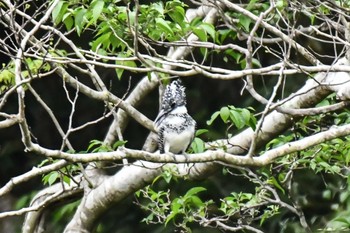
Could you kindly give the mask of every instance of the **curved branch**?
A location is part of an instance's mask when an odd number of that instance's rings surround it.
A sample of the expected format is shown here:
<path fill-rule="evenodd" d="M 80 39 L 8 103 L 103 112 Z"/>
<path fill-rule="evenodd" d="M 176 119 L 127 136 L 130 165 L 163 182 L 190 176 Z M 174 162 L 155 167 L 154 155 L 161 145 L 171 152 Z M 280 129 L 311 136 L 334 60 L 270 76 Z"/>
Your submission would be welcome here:
<path fill-rule="evenodd" d="M 301 151 L 324 142 L 337 138 L 350 135 L 350 124 L 340 126 L 335 126 L 330 129 L 296 141 L 287 143 L 283 145 L 265 152 L 262 155 L 253 157 L 248 154 L 245 156 L 229 154 L 223 150 L 209 150 L 203 153 L 191 154 L 187 156 L 182 155 L 164 154 L 146 152 L 146 151 L 121 148 L 116 151 L 110 152 L 103 152 L 83 154 L 72 154 L 43 148 L 37 145 L 33 146 L 33 152 L 39 153 L 48 157 L 64 159 L 73 162 L 113 161 L 116 161 L 129 158 L 156 163 L 202 163 L 220 161 L 231 165 L 252 166 L 264 166 L 268 164 L 273 163 L 275 159 L 294 152 Z M 193 167 L 193 164 L 188 166 Z"/>
<path fill-rule="evenodd" d="M 71 186 L 63 185 L 60 183 L 58 183 L 45 189 L 37 194 L 33 199 L 29 207 L 22 209 L 21 214 L 27 213 L 25 219 L 22 229 L 22 233 L 30 233 L 37 232 L 36 229 L 39 225 L 38 222 L 42 213 L 43 209 L 53 203 L 64 200 L 68 197 L 72 198 L 71 197 L 75 195 L 81 194 L 83 190 L 80 188 L 73 185 Z"/>
<path fill-rule="evenodd" d="M 5 194 L 10 192 L 16 185 L 20 184 L 40 175 L 46 174 L 49 172 L 60 169 L 68 164 L 68 162 L 64 160 L 59 161 L 49 165 L 38 168 L 39 167 L 34 167 L 29 171 L 18 176 L 14 177 L 0 189 L 0 196 L 5 195 Z"/>
<path fill-rule="evenodd" d="M 103 212 L 111 206 L 111 204 L 120 201 L 141 187 L 143 187 L 152 181 L 160 172 L 160 166 L 153 163 L 141 162 L 136 162 L 134 166 L 129 166 L 125 167 L 116 174 L 119 174 L 106 178 L 103 182 L 103 184 L 92 190 L 83 197 L 82 204 L 78 208 L 75 215 L 66 228 L 64 232 L 66 233 L 83 232 L 90 232 L 93 227 L 96 220 Z M 146 165 L 146 168 L 142 167 Z"/>

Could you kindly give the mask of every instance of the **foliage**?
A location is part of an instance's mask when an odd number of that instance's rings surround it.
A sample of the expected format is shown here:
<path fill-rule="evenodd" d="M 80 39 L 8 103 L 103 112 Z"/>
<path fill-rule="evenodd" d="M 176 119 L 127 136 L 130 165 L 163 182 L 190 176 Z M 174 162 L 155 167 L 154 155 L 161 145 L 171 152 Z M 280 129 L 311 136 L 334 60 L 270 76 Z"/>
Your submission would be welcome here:
<path fill-rule="evenodd" d="M 53 185 L 56 181 L 60 180 L 59 181 L 68 184 L 66 185 L 70 185 L 72 181 L 72 178 L 74 182 L 74 175 L 78 174 L 80 171 L 80 170 L 79 166 L 73 164 L 56 171 L 53 171 L 47 174 L 42 177 L 42 181 L 44 185 Z"/>
<path fill-rule="evenodd" d="M 87 149 L 88 152 L 106 152 L 115 151 L 118 147 L 123 146 L 128 142 L 126 141 L 117 141 L 111 146 L 107 144 L 102 141 L 96 140 L 92 140 L 89 145 Z"/>
<path fill-rule="evenodd" d="M 196 131 L 195 137 L 192 143 L 191 144 L 191 151 L 194 153 L 200 153 L 205 151 L 205 144 L 204 140 L 199 137 L 199 136 L 208 132 L 208 130 L 206 129 L 200 129 Z"/>
<path fill-rule="evenodd" d="M 219 110 L 221 111 L 217 111 L 212 114 L 211 119 L 207 121 L 207 125 L 211 125 L 215 119 L 219 116 L 221 116 L 220 117 L 224 123 L 230 123 L 236 127 L 237 129 L 241 129 L 247 126 L 253 128 L 251 129 L 255 129 L 256 123 L 256 119 L 252 113 L 249 111 L 254 109 L 250 108 L 243 109 L 241 108 L 234 108 L 236 107 L 229 105 L 231 106 L 223 107 Z"/>
<path fill-rule="evenodd" d="M 138 199 L 142 198 L 143 200 L 147 200 L 147 202 L 138 202 L 142 209 L 151 212 L 147 217 L 142 220 L 148 224 L 155 223 L 164 223 L 166 226 L 170 221 L 178 228 L 183 229 L 187 231 L 192 231 L 188 224 L 198 221 L 206 215 L 208 208 L 214 202 L 210 200 L 203 202 L 198 194 L 207 190 L 202 187 L 194 187 L 187 191 L 184 196 L 179 196 L 175 198 L 171 198 L 170 190 L 164 191 L 157 191 L 153 190 L 149 185 L 146 188 L 137 192 L 136 195 Z"/>

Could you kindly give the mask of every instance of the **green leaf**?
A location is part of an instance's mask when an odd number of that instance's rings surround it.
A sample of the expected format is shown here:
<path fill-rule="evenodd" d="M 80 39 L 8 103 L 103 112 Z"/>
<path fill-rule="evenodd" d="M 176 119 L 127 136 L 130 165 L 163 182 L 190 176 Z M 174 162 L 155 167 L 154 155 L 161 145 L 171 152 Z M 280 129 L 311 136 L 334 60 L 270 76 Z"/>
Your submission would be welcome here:
<path fill-rule="evenodd" d="M 311 25 L 314 25 L 316 17 L 316 14 L 310 14 L 310 17 L 309 15 Z"/>
<path fill-rule="evenodd" d="M 191 203 L 195 205 L 197 207 L 202 207 L 204 204 L 202 200 L 197 196 L 192 196 L 190 199 Z"/>
<path fill-rule="evenodd" d="M 252 58 L 252 62 L 253 66 L 258 67 L 258 68 L 262 67 L 262 66 L 259 60 L 255 58 Z"/>
<path fill-rule="evenodd" d="M 89 151 L 95 146 L 100 146 L 104 143 L 102 141 L 96 140 L 91 140 L 87 149 L 87 151 Z"/>
<path fill-rule="evenodd" d="M 222 107 L 220 110 L 220 115 L 221 119 L 225 122 L 223 123 L 227 123 L 228 118 L 229 120 L 230 115 L 230 111 L 228 107 Z"/>
<path fill-rule="evenodd" d="M 316 106 L 316 107 L 320 107 L 329 106 L 330 104 L 329 100 L 327 99 L 322 100 L 320 103 L 319 102 Z"/>
<path fill-rule="evenodd" d="M 190 26 L 192 27 L 196 27 L 200 25 L 201 23 L 202 25 L 202 20 L 204 20 L 200 17 L 196 17 L 190 22 Z"/>
<path fill-rule="evenodd" d="M 27 70 L 21 72 L 22 77 L 23 77 L 25 78 L 29 76 L 29 71 Z"/>
<path fill-rule="evenodd" d="M 322 161 L 318 163 L 320 164 L 319 165 L 326 169 L 326 170 L 330 169 L 331 165 L 330 165 L 326 162 Z"/>
<path fill-rule="evenodd" d="M 69 185 L 70 185 L 71 181 L 71 178 L 67 176 L 64 176 L 63 178 L 63 182 Z"/>
<path fill-rule="evenodd" d="M 114 150 L 121 146 L 123 146 L 129 141 L 125 140 L 123 141 L 118 141 L 114 143 L 112 147 Z"/>
<path fill-rule="evenodd" d="M 166 21 L 162 18 L 156 18 L 156 23 L 157 27 L 161 29 L 161 30 L 167 34 L 168 34 L 172 36 L 174 35 L 174 34 L 173 30 L 172 30 L 167 21 Z"/>
<path fill-rule="evenodd" d="M 197 137 L 205 133 L 209 132 L 209 130 L 205 129 L 198 129 L 196 132 L 195 136 Z"/>
<path fill-rule="evenodd" d="M 92 2 L 92 19 L 93 23 L 96 22 L 103 10 L 104 5 L 104 1 L 100 0 L 99 0 Z"/>
<path fill-rule="evenodd" d="M 31 73 L 36 74 L 37 74 L 39 70 L 42 66 L 43 65 L 43 61 L 40 59 L 35 59 L 33 60 L 29 58 L 27 58 L 26 61 L 28 68 L 31 72 Z"/>
<path fill-rule="evenodd" d="M 68 31 L 71 30 L 74 24 L 74 20 L 70 12 L 68 13 L 67 13 L 64 15 L 62 20 L 66 27 L 66 28 Z"/>
<path fill-rule="evenodd" d="M 241 116 L 240 113 L 239 113 L 235 110 L 230 110 L 230 118 L 234 124 L 238 129 L 242 129 L 245 125 L 245 122 Z"/>
<path fill-rule="evenodd" d="M 166 183 L 169 184 L 173 177 L 173 174 L 170 172 L 163 172 L 162 176 Z"/>
<path fill-rule="evenodd" d="M 206 191 L 206 188 L 202 187 L 193 187 L 195 188 L 190 188 L 192 189 L 188 190 L 184 197 L 190 197 L 200 192 Z"/>
<path fill-rule="evenodd" d="M 223 41 L 225 41 L 227 37 L 234 39 L 236 38 L 236 36 L 235 32 L 230 29 L 219 29 L 217 32 L 217 41 L 221 44 L 225 42 Z M 233 49 L 229 49 L 227 50 L 231 50 Z M 227 49 L 225 52 L 226 53 Z"/>
<path fill-rule="evenodd" d="M 41 163 L 36 166 L 39 167 L 39 168 L 47 164 L 53 160 L 50 159 L 43 159 L 45 160 L 41 161 Z"/>
<path fill-rule="evenodd" d="M 245 109 L 241 109 L 241 115 L 245 122 L 246 123 L 248 123 L 250 118 L 251 118 L 251 114 L 250 114 L 249 110 Z"/>
<path fill-rule="evenodd" d="M 141 190 L 139 190 L 135 192 L 135 196 L 139 198 L 141 194 Z"/>
<path fill-rule="evenodd" d="M 166 226 L 168 222 L 174 218 L 177 214 L 181 213 L 182 201 L 180 198 L 176 198 L 172 201 L 171 206 L 171 211 L 169 215 L 167 217 L 165 222 L 165 226 Z"/>
<path fill-rule="evenodd" d="M 135 61 L 124 59 L 126 60 L 117 60 L 116 63 L 118 65 L 132 67 L 137 67 L 137 66 L 135 62 Z M 119 69 L 116 69 L 117 76 L 119 80 L 120 80 L 124 71 L 125 70 L 121 68 L 117 68 Z M 127 58 L 128 56 L 127 54 L 121 53 L 117 56 L 120 58 Z"/>
<path fill-rule="evenodd" d="M 275 5 L 277 9 L 281 10 L 285 7 L 284 0 L 278 0 Z"/>
<path fill-rule="evenodd" d="M 172 8 L 168 13 L 168 14 L 173 21 L 181 25 L 184 20 L 185 16 L 185 12 L 184 8 L 183 8 L 180 6 L 176 6 Z"/>
<path fill-rule="evenodd" d="M 339 217 L 333 220 L 339 222 L 346 224 L 349 228 L 350 225 L 350 222 L 347 218 L 343 217 Z"/>
<path fill-rule="evenodd" d="M 54 22 L 55 25 L 59 24 L 62 20 L 64 14 L 65 14 L 68 7 L 68 3 L 64 1 L 59 1 L 55 7 L 52 12 L 52 18 Z"/>
<path fill-rule="evenodd" d="M 78 35 L 79 37 L 81 33 L 84 25 L 85 24 L 85 20 L 84 18 L 87 11 L 87 9 L 83 8 L 78 8 L 75 13 L 75 22 L 74 20 L 75 27 Z"/>
<path fill-rule="evenodd" d="M 165 222 L 165 226 L 167 226 L 168 222 L 174 218 L 174 217 L 179 213 L 175 211 L 171 211 L 171 212 L 167 217 Z"/>
<path fill-rule="evenodd" d="M 182 207 L 183 201 L 183 200 L 179 198 L 175 198 L 172 202 L 171 206 L 171 210 L 174 212 L 179 212 L 180 208 Z"/>
<path fill-rule="evenodd" d="M 248 32 L 250 31 L 250 28 L 249 27 L 251 23 L 251 19 L 248 17 L 244 15 L 240 15 L 239 17 L 239 21 L 240 25 L 242 25 L 245 31 Z"/>
<path fill-rule="evenodd" d="M 164 13 L 164 7 L 162 2 L 157 2 L 155 4 L 154 2 L 151 6 L 151 9 L 153 9 L 157 11 L 160 15 L 163 15 Z"/>
<path fill-rule="evenodd" d="M 154 215 L 152 212 L 151 214 L 147 216 L 147 218 L 142 219 L 141 223 L 142 222 L 144 222 L 148 223 L 152 221 L 153 221 Z"/>
<path fill-rule="evenodd" d="M 196 137 L 191 144 L 191 147 L 194 153 L 201 153 L 205 151 L 205 144 L 203 140 L 197 137 Z"/>
<path fill-rule="evenodd" d="M 248 122 L 247 121 L 247 125 L 253 129 L 254 131 L 256 128 L 257 121 L 254 115 L 251 115 Z"/>
<path fill-rule="evenodd" d="M 195 27 L 197 28 L 193 28 L 192 30 L 194 34 L 198 37 L 200 41 L 207 42 L 207 36 L 206 32 L 203 28 L 199 27 Z"/>
<path fill-rule="evenodd" d="M 283 194 L 285 194 L 285 190 L 283 188 L 275 178 L 276 177 L 271 176 L 273 177 L 270 177 L 269 181 L 276 187 L 281 191 L 282 191 Z"/>
<path fill-rule="evenodd" d="M 0 87 L 4 90 L 8 89 L 9 88 L 15 84 L 15 76 L 13 72 L 7 69 L 0 71 Z M 1 94 L 1 89 L 0 92 Z"/>
<path fill-rule="evenodd" d="M 241 61 L 242 56 L 243 58 L 242 54 L 231 49 L 227 49 L 225 52 L 225 54 L 229 55 L 231 57 L 235 60 L 236 63 L 240 63 Z"/>
<path fill-rule="evenodd" d="M 211 117 L 211 119 L 206 122 L 208 124 L 206 125 L 211 125 L 215 119 L 219 116 L 220 112 L 218 111 L 214 113 L 213 113 Z"/>
<path fill-rule="evenodd" d="M 50 186 L 56 181 L 59 176 L 59 173 L 55 171 L 50 173 L 47 181 Z"/>
<path fill-rule="evenodd" d="M 205 32 L 210 35 L 213 40 L 215 40 L 215 34 L 216 34 L 214 26 L 211 24 L 205 23 L 203 23 L 199 26 L 203 29 L 204 29 Z"/>
<path fill-rule="evenodd" d="M 101 47 L 106 48 L 109 44 L 109 39 L 112 33 L 113 32 L 107 32 L 105 33 L 100 36 L 95 40 L 92 42 L 92 46 L 91 46 L 93 51 L 95 51 L 98 49 L 100 45 L 104 45 Z"/>
<path fill-rule="evenodd" d="M 341 167 L 337 166 L 338 165 L 333 165 L 332 167 L 331 165 L 330 171 L 333 173 L 337 174 L 341 174 Z"/>

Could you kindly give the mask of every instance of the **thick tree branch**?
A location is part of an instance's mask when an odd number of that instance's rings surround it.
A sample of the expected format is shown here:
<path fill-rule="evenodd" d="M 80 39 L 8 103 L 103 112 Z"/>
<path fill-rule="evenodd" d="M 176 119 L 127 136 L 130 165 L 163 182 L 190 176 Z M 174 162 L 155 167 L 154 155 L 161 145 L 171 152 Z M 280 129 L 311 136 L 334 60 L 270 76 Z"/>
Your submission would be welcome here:
<path fill-rule="evenodd" d="M 141 160 L 149 162 L 158 163 L 200 163 L 220 161 L 231 165 L 250 166 L 264 166 L 273 162 L 278 158 L 291 153 L 304 150 L 311 147 L 330 140 L 350 135 L 350 124 L 340 126 L 335 126 L 326 131 L 318 133 L 314 135 L 306 137 L 297 141 L 287 143 L 282 146 L 272 149 L 263 153 L 262 155 L 253 157 L 249 156 L 235 155 L 228 153 L 223 150 L 209 150 L 205 152 L 196 154 L 191 154 L 187 156 L 182 155 L 162 154 L 124 148 L 121 148 L 116 151 L 110 152 L 104 152 L 81 154 L 72 154 L 59 151 L 46 149 L 34 144 L 32 150 L 32 151 L 47 157 L 58 158 L 73 162 L 81 162 L 86 163 L 96 161 L 117 161 L 127 158 Z"/>

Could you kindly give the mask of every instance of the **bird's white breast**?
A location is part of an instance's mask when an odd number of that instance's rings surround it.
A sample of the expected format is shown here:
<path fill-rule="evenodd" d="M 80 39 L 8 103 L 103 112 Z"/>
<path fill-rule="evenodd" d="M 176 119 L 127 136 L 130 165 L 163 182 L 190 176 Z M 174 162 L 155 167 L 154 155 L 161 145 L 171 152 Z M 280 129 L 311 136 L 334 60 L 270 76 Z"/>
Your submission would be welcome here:
<path fill-rule="evenodd" d="M 167 132 L 164 135 L 164 143 L 165 141 L 164 148 L 165 152 L 169 152 L 177 154 L 178 153 L 186 150 L 192 140 L 195 131 L 195 127 L 194 126 L 190 127 L 190 128 L 179 133 L 175 131 Z"/>

